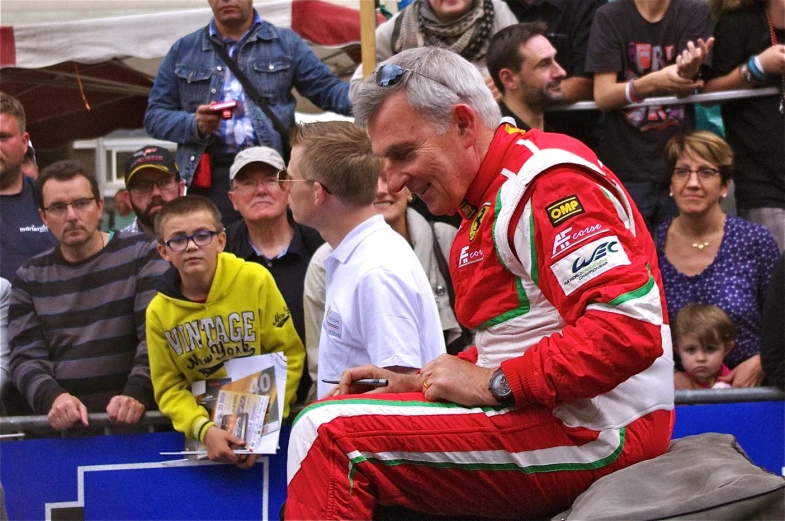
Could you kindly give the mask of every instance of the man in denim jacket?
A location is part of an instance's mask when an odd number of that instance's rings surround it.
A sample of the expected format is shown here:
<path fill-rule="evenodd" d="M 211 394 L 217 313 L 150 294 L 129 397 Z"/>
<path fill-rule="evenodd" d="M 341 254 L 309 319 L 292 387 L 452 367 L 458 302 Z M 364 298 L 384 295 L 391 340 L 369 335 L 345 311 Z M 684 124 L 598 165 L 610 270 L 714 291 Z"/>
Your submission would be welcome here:
<path fill-rule="evenodd" d="M 347 115 L 351 115 L 351 105 L 348 98 L 348 85 L 332 74 L 296 33 L 289 29 L 278 28 L 264 21 L 253 7 L 253 0 L 208 0 L 215 16 L 206 29 L 201 29 L 182 38 L 173 45 L 160 67 L 151 93 L 145 120 L 145 129 L 153 137 L 179 143 L 176 157 L 182 178 L 189 187 L 189 193 L 205 195 L 213 200 L 221 210 L 226 225 L 239 218 L 225 194 L 230 190 L 228 171 L 237 152 L 251 146 L 269 146 L 283 153 L 282 142 L 272 123 L 246 92 L 216 52 L 210 39 L 222 44 L 256 88 L 284 127 L 289 128 L 294 124 L 295 99 L 291 93 L 292 87 L 321 108 Z M 229 119 L 223 119 L 220 112 L 209 106 L 211 102 L 233 101 L 239 103 Z"/>

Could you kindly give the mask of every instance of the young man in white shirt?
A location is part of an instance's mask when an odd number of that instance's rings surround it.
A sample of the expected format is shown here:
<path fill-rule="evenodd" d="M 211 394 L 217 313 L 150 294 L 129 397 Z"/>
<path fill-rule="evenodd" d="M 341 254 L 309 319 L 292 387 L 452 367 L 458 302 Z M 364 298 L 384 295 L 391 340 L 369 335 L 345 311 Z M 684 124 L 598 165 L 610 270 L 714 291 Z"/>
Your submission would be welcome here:
<path fill-rule="evenodd" d="M 427 278 L 410 245 L 386 223 L 373 206 L 381 164 L 372 151 L 370 141 L 364 129 L 350 122 L 324 122 L 297 127 L 291 136 L 292 152 L 288 170 L 281 175 L 282 182 L 289 183 L 289 202 L 294 218 L 298 223 L 315 228 L 335 251 L 325 260 L 327 287 L 323 328 L 319 346 L 318 398 L 333 395 L 335 386 L 321 381 L 325 379 L 339 379 L 344 370 L 364 364 L 371 364 L 401 372 L 414 372 L 446 350 L 437 307 Z"/>

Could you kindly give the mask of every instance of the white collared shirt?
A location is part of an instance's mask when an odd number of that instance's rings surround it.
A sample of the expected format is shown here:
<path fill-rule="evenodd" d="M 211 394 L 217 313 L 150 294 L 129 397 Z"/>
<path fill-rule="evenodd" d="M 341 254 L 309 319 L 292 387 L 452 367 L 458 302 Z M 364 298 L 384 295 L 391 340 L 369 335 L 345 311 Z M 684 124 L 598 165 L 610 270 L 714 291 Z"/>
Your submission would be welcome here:
<path fill-rule="evenodd" d="M 344 369 L 370 363 L 380 367 L 407 367 L 419 369 L 446 350 L 439 314 L 430 284 L 420 263 L 409 244 L 383 220 L 382 216 L 376 215 L 362 223 L 349 233 L 324 262 L 327 288 L 324 317 L 319 345 L 318 386 L 318 398 L 323 397 L 334 385 L 322 383 L 322 379 L 339 379 Z"/>

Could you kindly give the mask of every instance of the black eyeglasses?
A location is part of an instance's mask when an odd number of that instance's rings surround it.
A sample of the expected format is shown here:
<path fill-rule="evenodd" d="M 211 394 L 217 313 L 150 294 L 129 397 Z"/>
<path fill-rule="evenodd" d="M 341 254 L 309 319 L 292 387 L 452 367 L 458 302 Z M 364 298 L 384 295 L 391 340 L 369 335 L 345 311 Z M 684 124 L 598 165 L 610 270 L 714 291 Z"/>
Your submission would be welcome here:
<path fill-rule="evenodd" d="M 445 83 L 418 72 L 411 69 L 403 69 L 400 65 L 393 63 L 390 63 L 379 66 L 374 72 L 376 79 L 376 84 L 381 87 L 391 87 L 396 85 L 401 82 L 406 72 L 413 73 L 435 82 L 449 89 L 449 88 Z"/>
<path fill-rule="evenodd" d="M 222 232 L 219 231 L 214 231 L 206 230 L 204 231 L 200 231 L 188 236 L 178 236 L 163 242 L 172 252 L 181 252 L 187 249 L 189 241 L 193 241 L 197 247 L 201 247 L 209 245 L 212 241 L 214 236 Z"/>
<path fill-rule="evenodd" d="M 674 168 L 673 173 L 673 177 L 681 180 L 688 179 L 693 172 L 695 172 L 700 180 L 706 181 L 710 180 L 720 173 L 719 169 L 707 167 L 703 167 L 696 170 L 692 170 L 687 168 Z"/>
<path fill-rule="evenodd" d="M 286 183 L 293 182 L 305 182 L 312 183 L 319 182 L 322 187 L 326 193 L 331 194 L 331 191 L 320 181 L 311 180 L 305 179 L 292 179 L 288 173 L 285 169 L 281 170 L 277 173 L 277 179 L 281 190 L 286 190 Z"/>
<path fill-rule="evenodd" d="M 68 206 L 71 206 L 75 212 L 79 213 L 89 208 L 96 197 L 91 197 L 89 198 L 80 198 L 68 203 L 54 203 L 48 207 L 44 208 L 44 211 L 56 216 L 61 216 L 67 213 Z"/>

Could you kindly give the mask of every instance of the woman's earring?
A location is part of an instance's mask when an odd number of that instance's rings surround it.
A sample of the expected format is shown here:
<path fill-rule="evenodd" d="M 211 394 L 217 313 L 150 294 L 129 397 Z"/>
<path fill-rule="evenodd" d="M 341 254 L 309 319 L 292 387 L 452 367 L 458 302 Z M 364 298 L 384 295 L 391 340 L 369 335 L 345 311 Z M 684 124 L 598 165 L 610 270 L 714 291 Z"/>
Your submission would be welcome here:
<path fill-rule="evenodd" d="M 672 197 L 673 197 L 673 193 L 672 188 L 669 192 L 669 196 Z"/>

